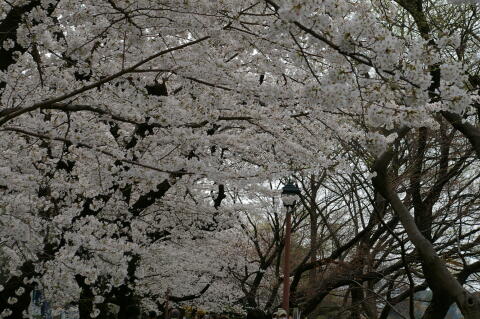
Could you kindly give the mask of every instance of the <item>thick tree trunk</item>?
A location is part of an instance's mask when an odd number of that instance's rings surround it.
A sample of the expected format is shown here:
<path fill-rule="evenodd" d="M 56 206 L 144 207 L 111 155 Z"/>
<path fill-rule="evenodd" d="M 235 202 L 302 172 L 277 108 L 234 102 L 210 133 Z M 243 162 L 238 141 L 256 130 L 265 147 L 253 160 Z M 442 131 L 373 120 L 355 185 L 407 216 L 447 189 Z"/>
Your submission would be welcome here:
<path fill-rule="evenodd" d="M 318 247 L 317 236 L 318 220 L 316 215 L 314 209 L 311 209 L 310 214 L 310 236 L 311 262 L 314 263 L 317 261 L 317 255 Z M 309 296 L 313 296 L 315 294 L 315 290 L 317 273 L 317 268 L 313 267 L 309 273 Z"/>
<path fill-rule="evenodd" d="M 432 300 L 429 306 L 425 312 L 423 316 L 423 319 L 428 319 L 445 318 L 446 315 L 450 307 L 454 302 L 454 300 L 445 294 L 434 294 L 432 298 Z"/>
<path fill-rule="evenodd" d="M 117 304 L 120 308 L 119 307 L 119 312 L 117 318 L 120 319 L 130 319 L 132 318 L 128 318 L 129 308 L 132 307 L 139 307 L 138 301 L 137 301 L 132 292 L 126 285 L 122 285 L 118 290 L 116 293 L 116 297 L 118 304 Z"/>
<path fill-rule="evenodd" d="M 430 241 L 422 235 L 409 211 L 403 204 L 398 195 L 392 188 L 387 172 L 387 168 L 390 162 L 392 155 L 391 149 L 380 156 L 374 164 L 374 170 L 377 175 L 372 179 L 375 189 L 388 201 L 399 218 L 410 240 L 415 246 L 422 261 L 423 270 L 430 288 L 432 289 L 433 293 L 446 298 L 451 298 L 456 301 L 459 307 L 466 319 L 480 318 L 480 299 L 476 296 L 466 291 L 454 276 L 450 273 L 445 264 L 436 253 L 434 248 Z M 402 130 L 399 136 L 404 136 L 407 130 Z"/>
<path fill-rule="evenodd" d="M 258 309 L 248 309 L 246 319 L 267 319 L 267 317 L 265 313 L 262 310 Z"/>
<path fill-rule="evenodd" d="M 24 263 L 20 269 L 22 275 L 11 277 L 4 286 L 4 290 L 0 292 L 0 314 L 5 311 L 11 312 L 11 315 L 7 318 L 16 319 L 23 319 L 23 313 L 26 313 L 30 304 L 31 300 L 30 294 L 34 287 L 34 283 L 26 284 L 25 281 L 31 278 L 34 274 L 34 266 L 32 260 Z M 17 298 L 16 302 L 12 304 L 9 303 L 10 298 Z M 19 289 L 24 289 L 23 293 L 19 295 Z"/>
<path fill-rule="evenodd" d="M 92 313 L 93 309 L 93 294 L 91 290 L 90 286 L 85 283 L 85 277 L 80 275 L 76 275 L 75 278 L 78 285 L 81 289 L 79 301 L 78 300 L 79 318 L 82 319 L 87 319 L 91 318 L 90 314 Z"/>
<path fill-rule="evenodd" d="M 387 173 L 387 168 L 390 156 L 387 151 L 375 164 L 376 168 L 375 170 L 379 176 L 375 177 L 373 181 L 375 186 L 390 203 L 395 211 L 399 216 L 401 221 L 404 226 L 409 238 L 417 249 L 423 261 L 422 264 L 424 273 L 428 283 L 434 294 L 441 300 L 446 300 L 450 299 L 456 301 L 466 319 L 480 318 L 480 299 L 466 291 L 458 281 L 451 274 L 442 260 L 437 255 L 432 245 L 428 240 L 428 234 L 422 234 L 416 226 L 414 221 L 408 210 L 403 204 L 389 184 Z M 422 37 L 432 48 L 437 49 L 436 43 L 431 34 L 431 28 L 424 11 L 424 0 L 396 0 L 397 3 L 410 13 Z M 480 156 L 480 132 L 477 128 L 463 122 L 461 116 L 443 110 L 442 114 L 452 126 L 456 128 L 468 138 L 478 155 Z M 434 99 L 436 95 L 436 90 L 440 87 L 441 77 L 440 69 L 438 64 L 430 65 L 431 84 L 428 90 L 431 98 Z M 431 308 L 439 308 L 434 313 L 441 313 L 444 306 L 438 302 L 432 303 Z"/>
<path fill-rule="evenodd" d="M 363 287 L 357 284 L 352 284 L 350 287 L 351 300 L 350 319 L 359 319 L 361 318 L 362 308 L 362 304 L 364 300 L 364 298 Z"/>
<path fill-rule="evenodd" d="M 412 198 L 412 202 L 414 209 L 415 223 L 416 221 L 417 226 L 424 237 L 431 241 L 432 223 L 432 211 L 427 208 L 422 198 L 421 189 L 421 180 L 423 169 L 423 165 L 427 146 L 428 128 L 419 128 L 418 137 L 416 140 L 417 145 L 416 152 L 412 157 L 413 162 L 411 166 L 413 170 L 410 179 L 410 190 Z"/>
<path fill-rule="evenodd" d="M 375 295 L 373 291 L 374 285 L 372 281 L 368 281 L 367 284 L 368 288 L 365 293 L 365 297 L 366 297 L 363 302 L 363 305 L 364 311 L 367 316 L 367 318 L 372 319 L 377 319 L 378 317 L 378 313 Z"/>

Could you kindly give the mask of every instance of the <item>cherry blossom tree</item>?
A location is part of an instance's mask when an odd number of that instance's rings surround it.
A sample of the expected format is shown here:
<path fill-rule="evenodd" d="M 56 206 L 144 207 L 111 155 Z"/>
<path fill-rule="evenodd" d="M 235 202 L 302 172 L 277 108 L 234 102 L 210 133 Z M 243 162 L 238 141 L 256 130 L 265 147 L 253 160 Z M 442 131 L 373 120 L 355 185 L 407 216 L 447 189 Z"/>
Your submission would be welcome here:
<path fill-rule="evenodd" d="M 310 313 L 330 291 L 348 285 L 352 305 L 358 306 L 369 290 L 389 301 L 393 287 L 383 283 L 385 275 L 404 268 L 398 275 L 409 282 L 407 296 L 424 283 L 433 291 L 433 300 L 424 318 L 438 318 L 445 314 L 446 306 L 456 302 L 466 318 L 478 317 L 480 300 L 464 285 L 470 274 L 477 272 L 477 262 L 463 258 L 462 269 L 451 269 L 443 258 L 441 245 L 452 244 L 443 225 L 450 221 L 450 211 L 439 206 L 467 210 L 459 218 L 470 223 L 477 217 L 467 209 L 477 203 L 464 200 L 476 191 L 475 163 L 480 155 L 478 117 L 478 7 L 425 0 L 317 0 L 211 1 L 205 0 L 119 1 L 19 0 L 0 3 L 0 177 L 0 241 L 7 277 L 0 295 L 0 312 L 4 317 L 21 318 L 29 305 L 31 290 L 40 286 L 59 308 L 71 303 L 78 305 L 81 318 L 98 317 L 110 303 L 120 306 L 119 318 L 124 318 L 130 306 L 163 310 L 168 302 L 199 302 L 212 309 L 246 300 L 252 307 L 263 278 L 274 282 L 282 249 L 280 219 L 275 221 L 276 235 L 255 248 L 261 263 L 227 249 L 231 243 L 256 244 L 254 214 L 274 214 L 278 203 L 266 202 L 246 208 L 238 203 L 251 204 L 252 189 L 293 175 L 306 191 L 302 202 L 304 213 L 296 226 L 310 228 L 310 248 L 293 270 L 292 292 L 302 285 L 306 273 L 312 274 L 310 285 L 319 291 L 304 300 L 303 308 Z M 346 216 L 343 233 L 322 213 L 323 205 L 331 200 Z M 475 258 L 471 245 L 478 238 L 470 225 L 465 236 L 457 236 L 456 249 L 463 247 Z M 235 275 L 246 268 L 248 278 L 253 273 L 258 282 L 247 291 Z M 319 249 L 319 224 L 326 226 L 321 236 L 332 243 L 332 249 Z M 278 285 L 273 285 L 266 303 L 272 308 Z M 334 275 L 321 268 L 333 263 L 339 265 Z M 409 267 L 409 258 L 416 256 L 422 268 Z M 381 257 L 378 264 L 372 265 L 372 246 Z M 384 248 L 385 241 L 396 246 L 393 253 Z M 322 281 L 315 277 L 319 270 L 329 275 Z M 314 182 L 325 171 L 329 181 Z M 320 197 L 319 188 L 327 189 L 330 197 Z M 463 253 L 450 253 L 457 262 Z M 391 253 L 397 261 L 384 262 Z M 350 188 L 342 191 L 342 183 L 349 183 Z"/>

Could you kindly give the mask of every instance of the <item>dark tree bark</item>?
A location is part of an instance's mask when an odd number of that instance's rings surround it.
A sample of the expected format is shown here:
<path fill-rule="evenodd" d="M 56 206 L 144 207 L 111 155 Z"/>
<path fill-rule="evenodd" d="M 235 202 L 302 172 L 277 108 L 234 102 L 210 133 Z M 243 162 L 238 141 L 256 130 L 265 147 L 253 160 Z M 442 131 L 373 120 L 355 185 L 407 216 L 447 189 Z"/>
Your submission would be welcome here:
<path fill-rule="evenodd" d="M 351 304 L 350 309 L 350 319 L 359 319 L 361 318 L 362 310 L 362 304 L 365 298 L 362 286 L 354 283 L 354 284 L 350 285 Z"/>
<path fill-rule="evenodd" d="M 79 299 L 78 303 L 79 315 L 80 319 L 86 319 L 91 318 L 90 315 L 93 310 L 93 300 L 94 296 L 90 286 L 85 283 L 85 277 L 80 275 L 76 275 L 75 277 L 77 284 L 81 290 Z"/>
<path fill-rule="evenodd" d="M 404 205 L 393 188 L 389 179 L 388 172 L 388 166 L 392 157 L 393 150 L 389 149 L 377 159 L 373 168 L 377 175 L 372 179 L 375 189 L 389 202 L 393 209 L 399 217 L 401 222 L 404 227 L 409 238 L 416 248 L 421 258 L 422 262 L 423 272 L 434 295 L 437 294 L 442 301 L 449 298 L 455 301 L 464 315 L 466 319 L 480 318 L 480 299 L 476 296 L 466 291 L 454 276 L 450 273 L 445 264 L 436 253 L 434 248 L 430 241 L 423 236 L 410 213 Z M 401 139 L 409 130 L 404 128 L 399 135 Z M 442 309 L 439 308 L 432 313 L 438 314 Z M 439 305 L 438 302 L 433 305 Z"/>
<path fill-rule="evenodd" d="M 23 315 L 27 310 L 31 301 L 30 294 L 34 287 L 34 283 L 27 283 L 25 282 L 35 276 L 34 262 L 28 261 L 21 266 L 19 270 L 21 274 L 17 276 L 14 276 L 8 279 L 4 286 L 4 290 L 0 292 L 0 314 L 6 309 L 9 309 L 12 313 L 9 318 L 16 319 L 20 319 L 24 318 Z M 15 298 L 19 301 L 13 304 L 8 303 L 9 298 Z M 24 292 L 19 297 L 16 292 L 17 292 L 19 288 L 23 288 Z"/>

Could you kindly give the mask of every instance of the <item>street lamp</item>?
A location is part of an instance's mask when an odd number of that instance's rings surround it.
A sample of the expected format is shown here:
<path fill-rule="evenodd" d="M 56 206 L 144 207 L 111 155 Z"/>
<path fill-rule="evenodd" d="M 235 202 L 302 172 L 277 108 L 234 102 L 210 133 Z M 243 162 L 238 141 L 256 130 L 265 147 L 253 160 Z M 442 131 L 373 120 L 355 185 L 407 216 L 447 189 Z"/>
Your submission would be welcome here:
<path fill-rule="evenodd" d="M 290 273 L 289 265 L 290 253 L 291 222 L 291 214 L 293 211 L 295 206 L 299 200 L 300 191 L 298 187 L 290 182 L 283 187 L 281 196 L 283 204 L 286 209 L 286 229 L 285 236 L 284 259 L 284 265 L 283 288 L 283 297 L 282 306 L 284 310 L 288 313 L 289 309 L 289 301 L 290 279 L 289 281 Z"/>

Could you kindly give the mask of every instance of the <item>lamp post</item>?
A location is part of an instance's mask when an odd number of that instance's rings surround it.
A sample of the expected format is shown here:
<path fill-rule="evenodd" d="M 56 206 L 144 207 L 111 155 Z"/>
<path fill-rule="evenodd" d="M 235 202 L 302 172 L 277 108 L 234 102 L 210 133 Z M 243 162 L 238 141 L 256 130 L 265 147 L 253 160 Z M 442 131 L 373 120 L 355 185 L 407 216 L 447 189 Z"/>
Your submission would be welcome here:
<path fill-rule="evenodd" d="M 289 264 L 290 254 L 291 223 L 291 215 L 296 204 L 299 200 L 300 191 L 297 186 L 289 182 L 283 187 L 281 196 L 283 204 L 286 209 L 286 228 L 285 235 L 284 258 L 284 266 L 283 289 L 283 294 L 282 307 L 288 314 L 289 310 L 289 298 L 290 282 L 289 278 L 290 274 Z"/>

